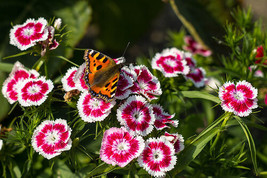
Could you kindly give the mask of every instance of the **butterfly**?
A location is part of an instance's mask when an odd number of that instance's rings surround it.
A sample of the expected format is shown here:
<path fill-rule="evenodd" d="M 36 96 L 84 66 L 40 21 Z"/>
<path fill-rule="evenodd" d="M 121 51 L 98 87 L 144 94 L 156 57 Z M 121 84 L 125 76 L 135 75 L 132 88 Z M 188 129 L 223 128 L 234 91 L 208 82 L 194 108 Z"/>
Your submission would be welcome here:
<path fill-rule="evenodd" d="M 117 59 L 117 63 L 111 58 L 99 52 L 92 49 L 87 49 L 84 54 L 84 58 L 86 65 L 85 71 L 84 80 L 89 89 L 90 94 L 94 97 L 101 98 L 107 102 L 108 102 L 112 101 L 115 95 L 119 79 L 120 74 L 120 70 L 124 64 L 121 63 L 125 62 L 125 58 L 121 57 Z"/>

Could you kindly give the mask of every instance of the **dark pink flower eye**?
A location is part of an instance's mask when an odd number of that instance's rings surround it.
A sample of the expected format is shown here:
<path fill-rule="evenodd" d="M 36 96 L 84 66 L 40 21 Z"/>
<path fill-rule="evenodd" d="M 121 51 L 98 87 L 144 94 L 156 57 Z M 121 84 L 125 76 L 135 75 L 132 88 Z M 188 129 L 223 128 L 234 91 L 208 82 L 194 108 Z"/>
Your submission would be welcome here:
<path fill-rule="evenodd" d="M 47 120 L 42 122 L 34 131 L 32 138 L 32 145 L 35 151 L 42 155 L 44 157 L 48 159 L 50 159 L 61 154 L 62 150 L 63 151 L 71 150 L 70 149 L 72 145 L 72 141 L 70 138 L 71 133 L 71 129 L 67 124 L 66 120 L 61 119 L 57 119 L 54 121 Z"/>
<path fill-rule="evenodd" d="M 235 84 L 231 82 L 227 82 L 222 86 L 219 89 L 219 97 L 221 101 L 221 105 L 224 111 L 232 112 L 236 115 L 241 117 L 245 117 L 249 115 L 252 111 L 252 109 L 258 108 L 257 101 L 258 90 L 252 86 L 249 82 L 245 81 L 239 81 L 235 86 Z"/>
<path fill-rule="evenodd" d="M 144 148 L 144 140 L 139 136 L 134 136 L 127 132 L 125 128 L 117 128 L 113 127 L 107 130 L 106 130 L 104 134 L 100 151 L 100 159 L 108 164 L 112 164 L 113 166 L 117 165 L 121 167 L 125 166 L 134 159 L 138 157 L 140 155 Z"/>

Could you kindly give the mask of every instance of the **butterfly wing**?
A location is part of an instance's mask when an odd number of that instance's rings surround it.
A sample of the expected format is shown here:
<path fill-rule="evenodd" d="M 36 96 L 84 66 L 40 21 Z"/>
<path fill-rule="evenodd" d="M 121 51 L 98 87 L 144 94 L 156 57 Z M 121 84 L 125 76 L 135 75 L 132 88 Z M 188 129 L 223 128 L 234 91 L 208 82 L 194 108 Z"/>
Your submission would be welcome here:
<path fill-rule="evenodd" d="M 85 51 L 85 53 L 84 58 L 86 62 L 86 66 L 85 77 L 84 77 L 86 85 L 89 87 L 89 91 L 92 95 L 92 96 L 104 99 L 106 102 L 110 102 L 113 98 L 115 95 L 117 87 L 117 85 L 120 73 L 120 65 L 116 65 L 115 61 L 109 57 L 101 53 L 91 49 Z"/>

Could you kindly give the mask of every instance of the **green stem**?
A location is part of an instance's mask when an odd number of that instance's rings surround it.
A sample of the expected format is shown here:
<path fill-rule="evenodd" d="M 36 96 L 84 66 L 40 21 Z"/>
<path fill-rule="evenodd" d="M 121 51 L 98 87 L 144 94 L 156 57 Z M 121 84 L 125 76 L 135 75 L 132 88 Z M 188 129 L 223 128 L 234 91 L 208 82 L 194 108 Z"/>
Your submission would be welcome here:
<path fill-rule="evenodd" d="M 60 59 L 62 59 L 74 65 L 75 66 L 79 67 L 79 65 L 74 63 L 68 59 L 62 56 L 54 56 Z"/>
<path fill-rule="evenodd" d="M 204 48 L 208 49 L 208 48 L 197 32 L 193 25 L 188 21 L 187 20 L 180 12 L 179 9 L 175 3 L 175 0 L 170 0 L 170 3 L 173 10 L 176 15 L 187 29 L 197 42 L 199 42 Z"/>

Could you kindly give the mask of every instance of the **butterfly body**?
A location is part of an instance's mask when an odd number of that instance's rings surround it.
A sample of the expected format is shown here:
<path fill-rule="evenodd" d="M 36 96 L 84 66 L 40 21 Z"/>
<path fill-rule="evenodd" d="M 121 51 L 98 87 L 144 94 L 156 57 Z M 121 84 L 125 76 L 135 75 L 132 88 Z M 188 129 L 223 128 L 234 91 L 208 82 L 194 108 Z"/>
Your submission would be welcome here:
<path fill-rule="evenodd" d="M 84 57 L 86 64 L 86 68 L 84 78 L 85 82 L 89 89 L 89 91 L 93 97 L 101 98 L 105 100 L 106 102 L 110 102 L 113 98 L 115 95 L 119 78 L 120 72 L 120 70 L 122 66 L 122 64 L 116 64 L 116 62 L 111 58 L 97 51 L 90 49 L 89 49 L 85 51 Z M 124 58 L 121 59 L 124 60 Z"/>

